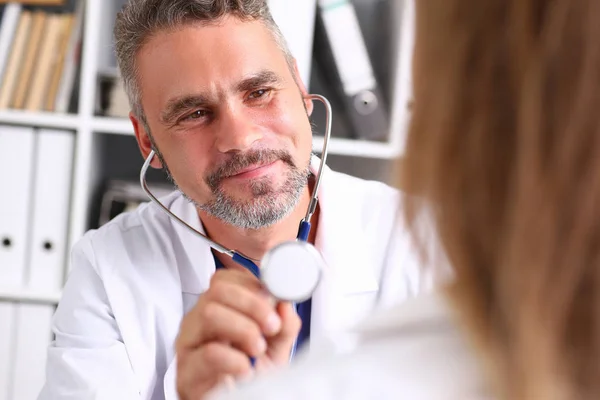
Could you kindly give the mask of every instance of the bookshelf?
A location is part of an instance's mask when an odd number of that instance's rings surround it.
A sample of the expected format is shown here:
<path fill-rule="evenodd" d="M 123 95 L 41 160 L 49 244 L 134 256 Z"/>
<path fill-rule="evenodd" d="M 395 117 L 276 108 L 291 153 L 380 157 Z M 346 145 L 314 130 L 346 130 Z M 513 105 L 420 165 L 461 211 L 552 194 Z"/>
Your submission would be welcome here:
<path fill-rule="evenodd" d="M 22 302 L 44 304 L 54 305 L 58 303 L 61 296 L 61 292 L 41 292 L 36 290 L 22 289 L 6 289 L 0 290 L 0 301 Z"/>
<path fill-rule="evenodd" d="M 0 123 L 4 124 L 23 125 L 31 125 L 42 126 L 52 128 L 59 128 L 72 130 L 77 129 L 80 125 L 80 120 L 77 115 L 69 114 L 58 114 L 51 112 L 39 111 L 41 112 L 33 112 L 27 111 L 6 109 L 8 110 L 0 110 Z"/>
<path fill-rule="evenodd" d="M 76 0 L 85 3 L 83 18 L 81 55 L 76 86 L 76 112 L 62 113 L 8 109 L 0 109 L 0 124 L 28 126 L 43 128 L 59 128 L 75 131 L 75 143 L 68 234 L 68 250 L 90 227 L 90 217 L 94 203 L 94 196 L 102 182 L 99 148 L 106 135 L 115 135 L 133 140 L 133 129 L 128 119 L 96 115 L 98 90 L 98 77 L 101 72 L 111 68 L 112 50 L 111 41 L 114 15 L 124 0 Z M 386 141 L 359 140 L 345 137 L 334 137 L 330 142 L 330 155 L 336 157 L 346 157 L 357 163 L 364 159 L 389 161 L 401 155 L 406 125 L 408 120 L 408 103 L 410 96 L 410 56 L 413 40 L 413 13 L 411 0 L 394 1 L 397 30 L 394 35 L 395 57 L 392 67 L 393 75 L 390 91 L 392 98 L 389 135 Z M 309 7 L 316 8 L 316 0 L 289 1 L 285 0 L 270 0 L 273 4 L 274 16 L 287 37 L 293 52 L 297 51 L 303 67 L 304 79 L 310 79 L 312 45 L 307 38 L 312 38 L 313 23 L 307 23 L 315 14 Z M 0 300 L 24 301 L 57 303 L 61 293 L 41 293 L 30 290 L 3 289 L 0 284 Z M 314 143 L 315 150 L 320 151 L 323 139 L 315 136 Z M 281 6 L 282 1 L 299 10 L 288 10 Z M 295 18 L 303 10 L 308 9 L 303 18 Z"/>

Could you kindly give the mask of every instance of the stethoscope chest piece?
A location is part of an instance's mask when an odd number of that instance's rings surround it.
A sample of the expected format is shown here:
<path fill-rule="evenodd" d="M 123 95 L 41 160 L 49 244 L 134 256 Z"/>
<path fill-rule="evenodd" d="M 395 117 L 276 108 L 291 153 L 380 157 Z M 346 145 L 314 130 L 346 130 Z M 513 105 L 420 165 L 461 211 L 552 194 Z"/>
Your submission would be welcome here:
<path fill-rule="evenodd" d="M 285 242 L 271 249 L 262 260 L 260 271 L 260 279 L 272 296 L 280 300 L 298 303 L 309 299 L 319 283 L 324 266 L 324 262 L 319 252 L 309 243 L 299 240 L 294 242 Z"/>

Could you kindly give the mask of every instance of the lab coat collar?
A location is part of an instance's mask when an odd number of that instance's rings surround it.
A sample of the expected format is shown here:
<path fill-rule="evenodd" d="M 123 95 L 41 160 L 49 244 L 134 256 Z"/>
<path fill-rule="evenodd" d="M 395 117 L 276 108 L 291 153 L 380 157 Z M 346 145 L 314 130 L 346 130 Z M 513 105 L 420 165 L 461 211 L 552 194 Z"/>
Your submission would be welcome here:
<path fill-rule="evenodd" d="M 342 297 L 359 293 L 377 291 L 378 283 L 367 255 L 364 235 L 357 224 L 358 215 L 350 215 L 349 212 L 357 212 L 359 205 L 354 203 L 363 199 L 345 198 L 343 184 L 335 176 L 335 172 L 325 165 L 318 195 L 318 203 L 320 209 L 315 246 L 322 254 L 326 264 L 323 280 L 313 299 L 314 303 L 327 303 L 337 297 Z M 210 279 L 215 271 L 215 262 L 209 245 L 179 223 L 171 221 L 175 231 L 190 261 L 179 267 L 183 293 L 198 294 L 207 290 Z M 197 230 L 204 233 L 204 229 L 202 225 L 195 206 L 182 196 L 172 203 L 171 210 L 173 212 Z M 310 169 L 313 174 L 317 175 L 320 158 L 314 155 L 311 159 Z"/>

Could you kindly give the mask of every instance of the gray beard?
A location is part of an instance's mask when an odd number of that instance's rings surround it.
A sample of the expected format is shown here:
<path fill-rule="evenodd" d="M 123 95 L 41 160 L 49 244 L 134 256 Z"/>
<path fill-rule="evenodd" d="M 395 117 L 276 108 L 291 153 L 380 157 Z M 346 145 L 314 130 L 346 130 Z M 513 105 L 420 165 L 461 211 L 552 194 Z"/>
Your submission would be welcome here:
<path fill-rule="evenodd" d="M 182 194 L 190 202 L 198 209 L 230 225 L 243 229 L 258 230 L 275 224 L 290 214 L 299 203 L 303 190 L 308 184 L 310 173 L 309 165 L 302 169 L 300 169 L 293 165 L 290 159 L 285 162 L 289 169 L 287 178 L 279 190 L 275 190 L 268 178 L 257 179 L 250 183 L 253 197 L 250 201 L 239 200 L 226 194 L 222 189 L 218 181 L 207 180 L 214 198 L 206 203 L 201 204 L 188 196 L 182 191 L 171 174 L 162 154 L 155 147 L 155 151 L 165 170 L 167 177 Z"/>
<path fill-rule="evenodd" d="M 214 199 L 201 205 L 183 194 L 190 201 L 199 209 L 224 222 L 242 229 L 258 230 L 275 224 L 289 215 L 299 203 L 303 190 L 307 184 L 310 172 L 307 167 L 304 171 L 297 169 L 292 169 L 288 172 L 288 176 L 282 187 L 278 190 L 274 190 L 270 181 L 266 178 L 254 180 L 250 185 L 253 197 L 250 201 L 239 200 L 228 195 L 219 187 L 213 190 Z"/>

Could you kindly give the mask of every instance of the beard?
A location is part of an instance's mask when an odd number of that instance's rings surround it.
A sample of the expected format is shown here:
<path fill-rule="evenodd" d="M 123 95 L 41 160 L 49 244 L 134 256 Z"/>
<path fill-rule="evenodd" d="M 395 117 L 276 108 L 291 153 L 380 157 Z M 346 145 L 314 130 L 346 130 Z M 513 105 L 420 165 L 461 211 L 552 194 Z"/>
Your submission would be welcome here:
<path fill-rule="evenodd" d="M 309 165 L 301 167 L 296 166 L 290 154 L 284 150 L 276 150 L 260 149 L 234 155 L 208 175 L 205 180 L 212 193 L 210 201 L 200 203 L 185 194 L 179 187 L 169 170 L 161 153 L 155 147 L 155 151 L 165 170 L 168 178 L 183 195 L 189 201 L 199 209 L 216 218 L 226 223 L 242 229 L 258 230 L 272 225 L 289 215 L 299 203 L 303 190 L 307 185 L 310 174 Z M 245 183 L 249 188 L 252 195 L 250 199 L 240 199 L 227 193 L 222 186 L 224 180 L 250 166 L 259 164 L 266 165 L 280 160 L 288 167 L 285 179 L 278 189 L 268 176 L 253 179 Z"/>

